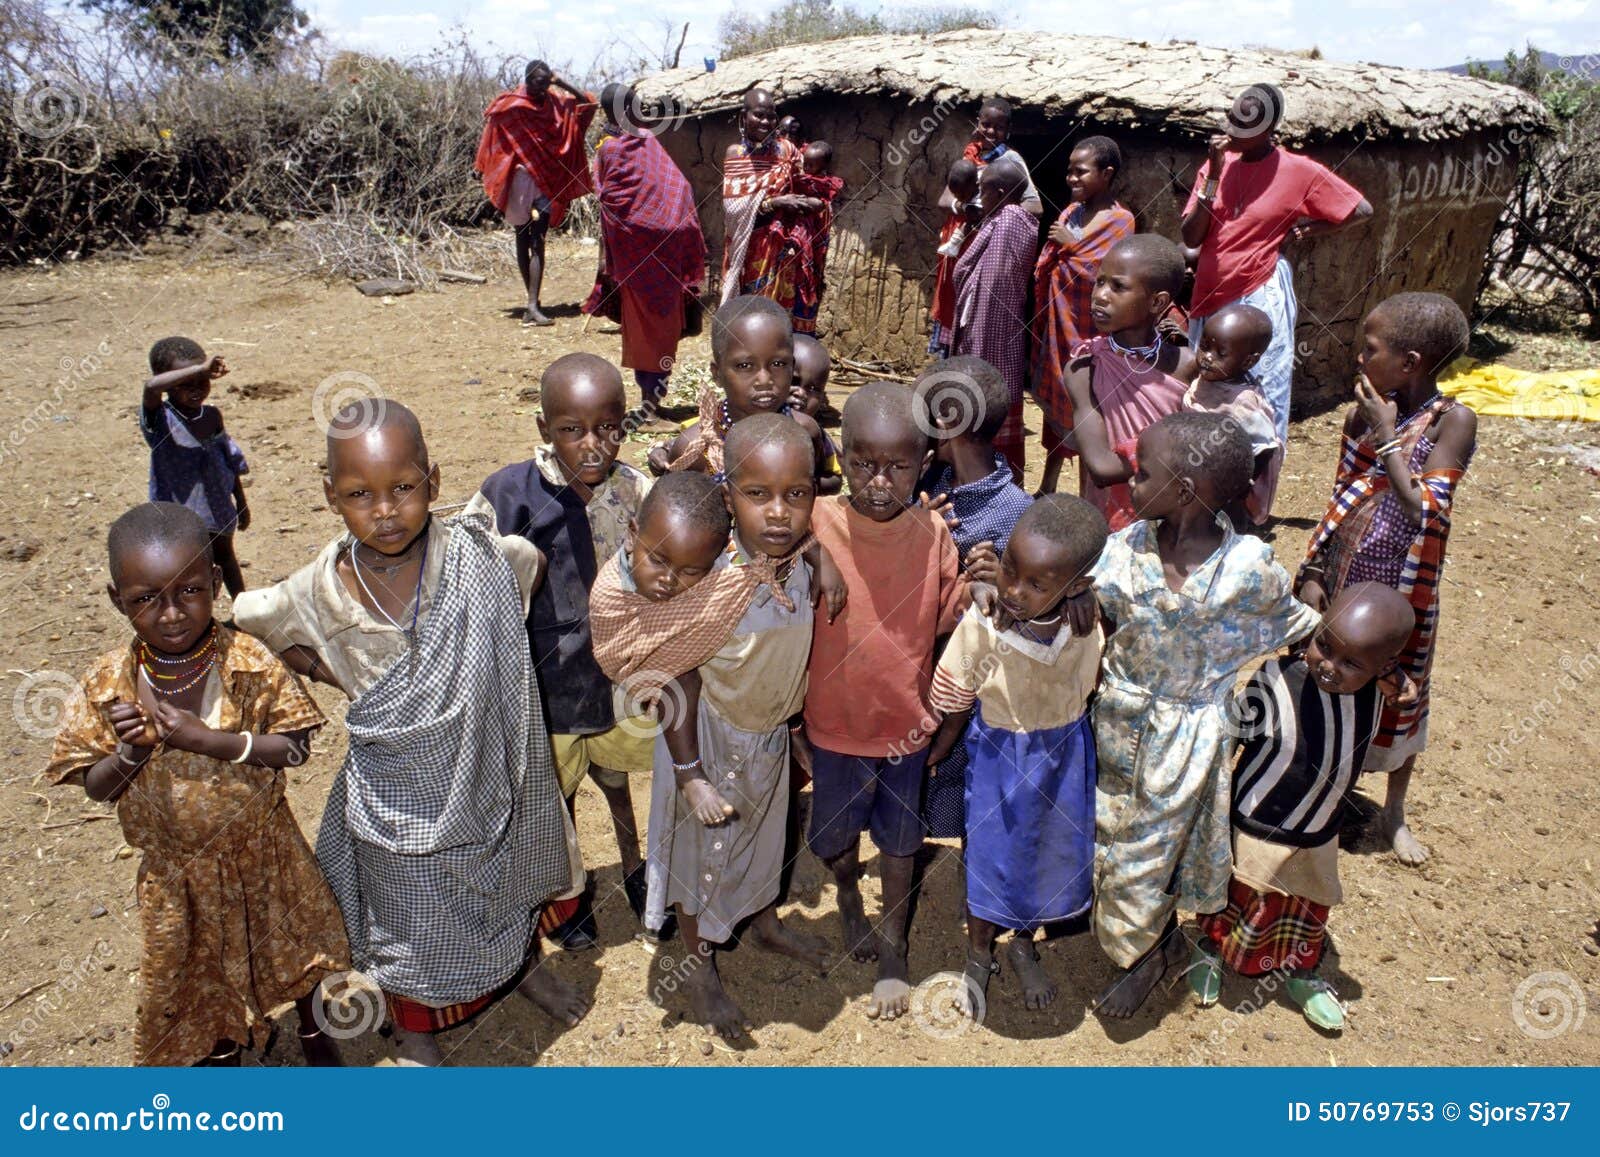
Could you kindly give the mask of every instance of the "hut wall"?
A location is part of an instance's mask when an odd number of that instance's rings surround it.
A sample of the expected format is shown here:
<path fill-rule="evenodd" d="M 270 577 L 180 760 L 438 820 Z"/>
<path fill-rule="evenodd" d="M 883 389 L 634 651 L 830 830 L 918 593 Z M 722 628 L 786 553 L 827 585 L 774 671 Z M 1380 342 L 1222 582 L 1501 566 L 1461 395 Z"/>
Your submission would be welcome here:
<path fill-rule="evenodd" d="M 1357 231 L 1305 243 L 1292 252 L 1298 296 L 1296 412 L 1321 410 L 1348 398 L 1359 319 L 1383 298 L 1402 290 L 1435 290 L 1470 308 L 1499 212 L 1516 174 L 1515 147 L 1500 137 L 1477 135 L 1442 142 L 1388 141 L 1364 145 L 1343 139 L 1304 150 L 1354 184 L 1374 206 L 1375 218 Z M 917 365 L 925 359 L 935 243 L 942 218 L 936 203 L 946 173 L 971 133 L 970 111 L 883 96 L 785 101 L 782 111 L 799 116 L 812 137 L 829 140 L 835 148 L 835 172 L 848 183 L 834 226 L 821 328 L 835 352 Z M 1064 174 L 1071 141 L 1102 131 L 1120 141 L 1127 165 L 1118 196 L 1136 213 L 1140 230 L 1176 237 L 1183 202 L 1175 184 L 1186 188 L 1205 152 L 1200 139 L 1018 113 L 1012 142 L 1027 159 L 1053 218 L 1065 193 Z M 662 140 L 694 184 L 715 272 L 721 253 L 720 158 L 737 133 L 732 113 L 686 124 Z"/>

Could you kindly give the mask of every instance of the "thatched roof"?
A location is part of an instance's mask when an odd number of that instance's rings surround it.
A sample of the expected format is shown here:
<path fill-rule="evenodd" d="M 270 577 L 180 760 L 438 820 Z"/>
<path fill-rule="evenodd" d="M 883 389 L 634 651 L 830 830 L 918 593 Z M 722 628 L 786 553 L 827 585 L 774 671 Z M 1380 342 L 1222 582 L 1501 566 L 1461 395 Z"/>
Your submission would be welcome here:
<path fill-rule="evenodd" d="M 910 103 L 950 101 L 964 108 L 989 95 L 1001 95 L 1030 111 L 1110 125 L 1202 132 L 1210 130 L 1238 92 L 1253 83 L 1276 83 L 1285 92 L 1286 114 L 1279 135 L 1292 143 L 1341 137 L 1444 139 L 1516 125 L 1541 132 L 1549 122 L 1540 102 L 1513 87 L 1441 72 L 1309 59 L 1285 52 L 1212 48 L 1185 42 L 1153 43 L 1112 38 L 1024 32 L 968 30 L 931 36 L 885 35 L 789 46 L 720 63 L 712 74 L 685 68 L 653 76 L 639 86 L 644 96 L 672 95 L 687 116 L 699 117 L 734 109 L 751 86 L 767 86 L 780 101 L 820 95 L 889 97 Z"/>

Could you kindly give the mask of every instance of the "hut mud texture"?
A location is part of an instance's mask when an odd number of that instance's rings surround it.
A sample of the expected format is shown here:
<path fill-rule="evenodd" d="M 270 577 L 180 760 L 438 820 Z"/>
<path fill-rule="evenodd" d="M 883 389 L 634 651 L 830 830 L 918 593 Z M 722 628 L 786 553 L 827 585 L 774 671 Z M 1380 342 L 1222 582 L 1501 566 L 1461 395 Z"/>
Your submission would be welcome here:
<path fill-rule="evenodd" d="M 1354 341 L 1361 317 L 1383 298 L 1402 290 L 1440 290 L 1470 308 L 1499 214 L 1516 175 L 1519 146 L 1548 128 L 1543 106 L 1515 88 L 1443 73 L 1309 59 L 1291 54 L 1008 31 L 967 31 L 933 36 L 878 36 L 788 47 L 720 63 L 714 74 L 675 69 L 646 80 L 640 92 L 669 108 L 661 140 L 695 185 L 715 276 L 721 259 L 720 169 L 725 148 L 736 140 L 742 94 L 756 85 L 770 89 L 783 112 L 799 116 L 809 136 L 834 145 L 836 173 L 848 183 L 836 207 L 821 328 L 834 352 L 917 365 L 924 360 L 940 212 L 937 203 L 947 171 L 970 137 L 981 98 L 999 94 L 1015 105 L 1012 143 L 1028 161 L 1052 221 L 1067 199 L 1064 174 L 1073 142 L 1100 133 L 1118 140 L 1126 160 L 1117 195 L 1137 216 L 1140 229 L 1177 238 L 1184 199 L 1221 116 L 1237 93 L 1254 83 L 1275 83 L 1285 95 L 1279 141 L 1320 161 L 1359 188 L 1375 208 L 1374 220 L 1356 230 L 1290 247 L 1300 304 L 1295 409 L 1302 414 L 1347 398 L 1354 369 Z"/>

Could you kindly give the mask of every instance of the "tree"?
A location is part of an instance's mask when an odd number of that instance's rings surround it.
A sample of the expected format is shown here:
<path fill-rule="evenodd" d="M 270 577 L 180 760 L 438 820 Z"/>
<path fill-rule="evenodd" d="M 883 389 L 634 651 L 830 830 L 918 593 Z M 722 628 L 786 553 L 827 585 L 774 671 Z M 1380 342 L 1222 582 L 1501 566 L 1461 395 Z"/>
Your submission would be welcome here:
<path fill-rule="evenodd" d="M 932 6 L 888 13 L 866 14 L 848 4 L 837 4 L 832 0 L 789 0 L 764 18 L 734 10 L 724 15 L 719 23 L 720 57 L 725 60 L 792 44 L 821 42 L 857 36 L 890 33 L 916 33 L 929 34 L 966 28 L 991 29 L 999 26 L 996 18 L 981 8 Z"/>
<path fill-rule="evenodd" d="M 83 8 L 126 22 L 129 33 L 162 58 L 223 61 L 245 60 L 270 65 L 309 26 L 309 16 L 291 0 L 80 0 Z"/>

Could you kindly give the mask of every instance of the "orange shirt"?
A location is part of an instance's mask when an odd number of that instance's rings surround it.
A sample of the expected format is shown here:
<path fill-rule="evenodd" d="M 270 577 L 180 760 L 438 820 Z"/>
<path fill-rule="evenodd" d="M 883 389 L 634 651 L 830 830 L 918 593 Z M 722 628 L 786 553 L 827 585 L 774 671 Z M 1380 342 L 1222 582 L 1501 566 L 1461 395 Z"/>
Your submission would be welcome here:
<path fill-rule="evenodd" d="M 960 572 L 956 547 L 943 517 L 920 508 L 909 509 L 887 523 L 877 523 L 853 511 L 846 495 L 818 500 L 813 512 L 813 530 L 843 574 L 850 594 L 845 608 L 832 624 L 819 612 L 815 625 L 804 714 L 809 740 L 815 745 L 836 753 L 874 757 L 914 752 L 929 745 L 938 718 L 928 703 L 936 638 L 953 630 L 968 603 L 968 582 Z"/>

